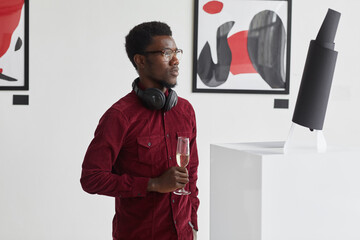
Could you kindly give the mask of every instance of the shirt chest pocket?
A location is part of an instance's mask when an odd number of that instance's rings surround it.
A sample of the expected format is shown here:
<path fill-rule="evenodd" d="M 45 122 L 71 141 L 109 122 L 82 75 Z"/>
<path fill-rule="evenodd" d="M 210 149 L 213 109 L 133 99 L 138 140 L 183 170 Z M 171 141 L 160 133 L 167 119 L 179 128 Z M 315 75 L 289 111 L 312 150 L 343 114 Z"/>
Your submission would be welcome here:
<path fill-rule="evenodd" d="M 162 157 L 161 151 L 161 147 L 162 137 L 158 136 L 152 136 L 150 137 L 139 137 L 137 138 L 138 148 L 138 160 L 141 164 L 148 165 L 152 166 L 150 165 L 158 164 L 161 160 L 161 155 Z"/>

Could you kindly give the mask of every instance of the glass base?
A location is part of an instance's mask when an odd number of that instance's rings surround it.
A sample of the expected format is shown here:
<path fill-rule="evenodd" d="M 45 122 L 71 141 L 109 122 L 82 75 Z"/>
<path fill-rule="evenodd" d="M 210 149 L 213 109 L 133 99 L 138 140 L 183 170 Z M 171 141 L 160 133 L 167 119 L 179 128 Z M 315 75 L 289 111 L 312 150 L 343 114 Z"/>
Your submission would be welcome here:
<path fill-rule="evenodd" d="M 182 188 L 183 189 L 179 189 L 173 192 L 174 194 L 179 195 L 188 195 L 192 193 L 188 191 L 187 191 Z"/>

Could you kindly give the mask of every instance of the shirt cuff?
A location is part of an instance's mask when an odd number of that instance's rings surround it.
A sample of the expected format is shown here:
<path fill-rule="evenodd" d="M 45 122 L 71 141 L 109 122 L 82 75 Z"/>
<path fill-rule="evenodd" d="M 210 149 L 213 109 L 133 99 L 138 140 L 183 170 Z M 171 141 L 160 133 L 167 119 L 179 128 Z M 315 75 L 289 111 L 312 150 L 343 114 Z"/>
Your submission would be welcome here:
<path fill-rule="evenodd" d="M 191 218 L 191 222 L 193 226 L 193 230 L 194 228 L 197 232 L 198 231 L 198 227 L 197 216 L 192 216 Z"/>
<path fill-rule="evenodd" d="M 132 191 L 133 196 L 131 197 L 145 197 L 147 193 L 148 181 L 151 179 L 149 178 L 138 177 L 134 178 L 134 179 Z"/>
<path fill-rule="evenodd" d="M 147 188 L 148 182 L 150 178 L 136 177 L 132 177 L 131 182 L 128 184 L 132 187 L 127 191 L 122 191 L 118 196 L 118 197 L 123 198 L 143 197 L 145 197 L 147 193 Z"/>

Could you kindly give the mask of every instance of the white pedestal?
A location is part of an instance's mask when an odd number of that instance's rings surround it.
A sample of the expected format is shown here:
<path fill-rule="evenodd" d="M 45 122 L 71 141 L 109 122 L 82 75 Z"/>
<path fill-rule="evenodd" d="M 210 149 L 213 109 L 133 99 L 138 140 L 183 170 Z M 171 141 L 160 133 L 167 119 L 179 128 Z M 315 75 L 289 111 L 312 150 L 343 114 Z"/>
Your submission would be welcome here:
<path fill-rule="evenodd" d="M 283 155 L 283 142 L 268 142 L 266 143 L 223 144 L 211 145 L 210 200 L 210 232 L 211 240 L 220 240 L 224 239 L 235 240 L 353 240 L 360 240 L 360 149 L 329 148 L 325 153 L 319 153 L 313 150 L 295 150 Z"/>

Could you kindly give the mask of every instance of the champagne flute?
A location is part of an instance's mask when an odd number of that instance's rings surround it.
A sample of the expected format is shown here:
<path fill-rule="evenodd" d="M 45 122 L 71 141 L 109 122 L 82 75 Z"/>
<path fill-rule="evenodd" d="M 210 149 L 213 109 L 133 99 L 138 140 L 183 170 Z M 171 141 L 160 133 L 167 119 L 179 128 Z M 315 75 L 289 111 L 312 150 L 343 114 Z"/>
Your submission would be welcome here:
<path fill-rule="evenodd" d="M 188 165 L 190 158 L 189 138 L 185 137 L 178 137 L 177 147 L 176 156 L 176 160 L 179 167 L 185 167 Z M 188 195 L 192 192 L 187 191 L 183 188 L 175 190 L 174 193 L 174 194 L 181 195 Z"/>

